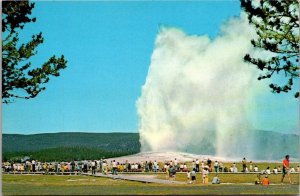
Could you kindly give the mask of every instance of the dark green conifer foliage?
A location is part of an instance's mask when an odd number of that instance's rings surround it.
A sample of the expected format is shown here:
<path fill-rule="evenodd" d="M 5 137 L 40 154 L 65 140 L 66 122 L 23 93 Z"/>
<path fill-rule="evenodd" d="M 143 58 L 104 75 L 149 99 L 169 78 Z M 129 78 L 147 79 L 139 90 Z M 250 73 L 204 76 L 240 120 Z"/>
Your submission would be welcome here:
<path fill-rule="evenodd" d="M 299 52 L 299 4 L 298 0 L 262 0 L 258 2 L 249 0 L 241 0 L 241 7 L 248 15 L 249 23 L 255 26 L 258 37 L 258 39 L 250 41 L 254 47 L 274 53 L 276 55 L 268 59 L 256 58 L 247 53 L 244 57 L 245 61 L 255 65 L 262 72 L 258 79 L 259 80 L 270 78 L 276 74 L 285 76 L 286 80 L 285 84 L 279 84 L 271 83 L 269 86 L 274 93 L 288 92 L 292 90 L 294 79 L 299 77 L 299 62 L 298 58 Z M 299 97 L 299 92 L 295 92 L 295 98 Z"/>
<path fill-rule="evenodd" d="M 24 27 L 26 23 L 35 22 L 37 18 L 31 18 L 30 16 L 35 4 L 28 1 L 2 1 L 2 33 L 3 37 L 2 44 L 2 103 L 11 103 L 16 98 L 21 98 L 28 99 L 36 97 L 41 91 L 45 90 L 44 84 L 48 82 L 51 76 L 59 76 L 62 69 L 66 68 L 66 61 L 63 55 L 60 57 L 53 56 L 40 66 L 34 65 L 29 61 L 31 57 L 37 54 L 37 47 L 43 43 L 44 39 L 41 32 L 35 35 L 33 35 L 30 41 L 26 43 L 20 43 L 19 37 L 19 33 Z"/>

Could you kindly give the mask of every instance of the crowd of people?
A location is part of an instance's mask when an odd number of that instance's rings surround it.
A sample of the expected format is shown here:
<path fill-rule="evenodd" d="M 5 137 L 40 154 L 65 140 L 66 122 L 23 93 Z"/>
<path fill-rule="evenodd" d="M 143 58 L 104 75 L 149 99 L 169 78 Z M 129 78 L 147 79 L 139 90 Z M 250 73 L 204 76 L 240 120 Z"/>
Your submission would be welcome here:
<path fill-rule="evenodd" d="M 227 172 L 234 173 L 238 172 L 237 164 L 235 162 L 230 165 L 230 167 L 224 166 L 222 162 L 215 160 L 214 162 L 209 159 L 200 161 L 199 158 L 188 163 L 178 161 L 176 158 L 173 160 L 163 162 L 151 161 L 132 163 L 126 160 L 122 162 L 117 162 L 114 160 L 109 161 L 100 159 L 100 160 L 71 161 L 65 162 L 42 162 L 34 160 L 28 160 L 22 163 L 6 162 L 2 162 L 2 171 L 7 172 L 42 172 L 46 173 L 52 172 L 56 173 L 61 172 L 66 172 L 85 173 L 90 172 L 95 175 L 97 171 L 104 174 L 110 173 L 116 176 L 118 172 L 162 172 L 166 173 L 166 178 L 169 179 L 175 180 L 177 172 L 186 172 L 188 183 L 195 183 L 197 174 L 198 173 L 202 175 L 202 179 L 201 180 L 203 184 L 208 183 L 208 174 L 213 173 L 217 174 L 213 177 L 212 184 L 220 184 L 218 173 L 225 173 Z M 282 182 L 285 175 L 292 172 L 300 172 L 300 168 L 299 166 L 295 169 L 289 165 L 289 158 L 288 154 L 283 162 L 283 167 L 281 170 L 281 166 L 274 167 L 272 171 L 269 166 L 265 169 L 259 170 L 258 166 L 251 161 L 247 162 L 246 158 L 243 158 L 241 162 L 242 166 L 241 172 L 246 172 L 244 173 L 253 172 L 258 173 L 255 184 L 265 184 L 268 180 L 266 176 L 273 174 L 283 173 Z M 264 179 L 260 180 L 261 175 L 266 175 Z"/>

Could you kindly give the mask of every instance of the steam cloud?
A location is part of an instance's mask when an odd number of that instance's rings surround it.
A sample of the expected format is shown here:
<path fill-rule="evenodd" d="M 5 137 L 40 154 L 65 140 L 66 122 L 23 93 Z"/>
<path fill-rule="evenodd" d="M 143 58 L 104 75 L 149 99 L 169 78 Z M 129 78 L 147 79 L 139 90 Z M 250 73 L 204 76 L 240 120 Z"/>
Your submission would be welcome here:
<path fill-rule="evenodd" d="M 157 36 L 146 81 L 143 87 L 141 96 L 137 102 L 138 113 L 140 118 L 140 126 L 139 130 L 141 146 L 141 151 L 174 151 L 191 152 L 201 154 L 214 154 L 220 156 L 234 157 L 246 154 L 251 154 L 251 142 L 248 142 L 248 133 L 252 128 L 248 118 L 258 89 L 256 68 L 243 62 L 243 56 L 252 50 L 250 41 L 255 35 L 255 31 L 248 25 L 246 17 L 229 19 L 222 27 L 220 35 L 213 40 L 206 36 L 186 35 L 181 29 L 162 27 Z"/>

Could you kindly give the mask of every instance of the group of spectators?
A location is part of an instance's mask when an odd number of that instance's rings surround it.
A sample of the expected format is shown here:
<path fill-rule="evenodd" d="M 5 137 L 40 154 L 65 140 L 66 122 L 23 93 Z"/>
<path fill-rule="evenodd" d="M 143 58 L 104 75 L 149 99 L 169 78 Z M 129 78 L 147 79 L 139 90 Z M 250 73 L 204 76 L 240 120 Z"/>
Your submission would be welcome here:
<path fill-rule="evenodd" d="M 96 171 L 107 175 L 110 171 L 114 176 L 119 172 L 165 172 L 167 179 L 175 180 L 177 172 L 186 172 L 188 183 L 196 183 L 196 174 L 198 173 L 202 175 L 200 181 L 204 184 L 208 183 L 208 174 L 214 171 L 215 175 L 212 180 L 212 184 L 219 184 L 221 181 L 218 175 L 221 172 L 229 172 L 234 173 L 238 172 L 236 163 L 232 163 L 230 167 L 223 166 L 222 162 L 216 161 L 212 161 L 208 158 L 206 161 L 197 159 L 188 164 L 185 162 L 180 162 L 175 158 L 174 160 L 162 162 L 152 161 L 142 161 L 135 163 L 131 163 L 127 160 L 123 162 L 117 162 L 114 160 L 109 161 L 100 159 L 100 160 L 71 161 L 65 162 L 42 162 L 34 160 L 28 160 L 22 163 L 6 162 L 2 162 L 2 171 L 7 172 L 43 172 L 47 174 L 49 172 L 79 172 L 96 174 Z M 276 166 L 271 170 L 269 166 L 265 169 L 259 171 L 258 166 L 253 164 L 252 161 L 247 162 L 246 158 L 243 158 L 242 162 L 242 168 L 241 172 L 253 172 L 258 173 L 257 177 L 255 180 L 255 184 L 259 184 L 268 185 L 270 182 L 267 175 L 283 173 L 281 180 L 282 183 L 286 175 L 288 175 L 289 182 L 292 183 L 289 174 L 295 172 L 300 172 L 300 168 L 299 166 L 295 169 L 289 165 L 289 154 L 284 158 L 281 170 L 281 166 Z M 265 176 L 261 181 L 261 175 Z"/>
<path fill-rule="evenodd" d="M 208 158 L 207 165 L 206 163 L 205 167 L 202 160 L 201 167 L 199 168 L 198 160 L 192 162 L 192 171 L 187 170 L 187 177 L 188 183 L 193 183 L 193 185 L 196 181 L 196 173 L 200 171 L 201 168 L 202 178 L 202 184 L 207 184 L 208 182 L 208 175 L 212 170 L 211 163 Z M 261 170 L 259 173 L 258 168 L 256 164 L 253 168 L 252 161 L 250 161 L 249 170 L 248 170 L 246 158 L 243 158 L 242 163 L 242 172 L 254 172 L 258 173 L 256 178 L 254 182 L 257 185 L 261 184 L 265 186 L 269 185 L 270 181 L 268 177 L 271 173 L 270 167 L 269 166 L 265 169 L 267 170 Z M 282 172 L 280 166 L 276 167 L 276 165 L 272 171 L 273 175 L 274 174 L 282 173 L 281 183 L 283 183 L 285 176 L 288 176 L 288 179 L 291 184 L 293 184 L 292 182 L 289 174 L 295 172 L 300 172 L 300 168 L 298 165 L 296 169 L 296 170 L 292 167 L 290 166 L 289 159 L 289 155 L 286 155 L 285 158 L 282 163 Z M 220 177 L 219 179 L 218 172 L 222 172 L 222 164 L 217 161 L 215 161 L 214 166 L 214 172 L 216 173 L 212 180 L 211 184 L 220 184 L 221 182 Z M 233 163 L 230 168 L 230 172 L 237 172 L 237 170 L 236 163 Z M 261 181 L 261 175 L 264 175 L 264 177 Z M 228 171 L 226 170 L 228 169 L 224 168 L 224 172 Z"/>
<path fill-rule="evenodd" d="M 33 160 L 28 160 L 24 162 L 20 163 L 14 162 L 2 162 L 2 170 L 6 172 L 61 172 L 92 172 L 93 174 L 97 172 L 107 173 L 110 172 L 116 174 L 116 172 L 166 172 L 170 168 L 177 172 L 187 172 L 189 166 L 184 162 L 180 162 L 175 158 L 174 160 L 162 162 L 152 161 L 142 161 L 133 163 L 128 161 L 121 162 L 117 162 L 114 160 L 109 161 L 100 159 L 100 160 L 71 161 L 63 162 L 44 162 Z M 198 159 L 192 162 L 192 166 L 198 173 L 200 170 L 200 164 Z M 201 166 L 203 169 L 204 163 L 202 160 Z M 208 164 L 210 161 L 208 159 Z"/>
<path fill-rule="evenodd" d="M 202 172 L 202 173 L 211 172 L 219 173 L 220 172 L 225 172 L 238 173 L 237 163 L 232 163 L 230 167 L 224 166 L 222 162 L 215 160 L 214 162 L 209 159 L 200 161 L 199 159 L 193 160 L 191 163 L 179 162 L 176 158 L 173 160 L 163 162 L 151 161 L 152 160 L 143 162 L 143 161 L 131 163 L 130 161 L 117 162 L 114 160 L 109 161 L 100 159 L 100 160 L 71 161 L 65 162 L 42 162 L 34 160 L 24 162 L 22 163 L 6 162 L 2 163 L 2 171 L 9 172 L 17 172 L 15 171 L 24 172 L 81 172 L 85 173 L 90 172 L 93 174 L 100 172 L 107 175 L 110 171 L 113 174 L 117 174 L 117 172 L 163 172 L 167 173 L 167 177 L 174 179 L 176 175 L 176 172 L 188 172 L 192 183 L 195 173 Z M 246 158 L 243 158 L 242 162 L 242 168 L 241 172 L 253 172 L 270 175 L 271 173 L 276 174 L 283 172 L 280 166 L 276 167 L 275 166 L 271 172 L 270 166 L 265 169 L 261 170 L 260 171 L 257 165 L 253 165 L 252 161 L 247 162 Z M 300 168 L 299 166 L 295 169 L 290 167 L 290 172 L 300 172 Z M 208 174 L 204 174 L 204 176 Z"/>
<path fill-rule="evenodd" d="M 87 171 L 88 169 L 87 165 L 82 162 L 74 162 L 76 161 L 68 162 L 42 162 L 34 160 L 30 160 L 32 161 L 26 161 L 22 163 L 12 162 L 3 162 L 2 165 L 2 171 L 9 172 L 81 172 L 85 170 Z"/>

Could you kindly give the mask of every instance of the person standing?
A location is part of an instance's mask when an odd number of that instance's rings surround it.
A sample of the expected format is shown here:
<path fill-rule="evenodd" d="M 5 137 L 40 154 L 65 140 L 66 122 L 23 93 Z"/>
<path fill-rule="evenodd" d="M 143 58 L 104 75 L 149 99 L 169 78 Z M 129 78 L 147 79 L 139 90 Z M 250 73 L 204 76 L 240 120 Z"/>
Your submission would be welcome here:
<path fill-rule="evenodd" d="M 219 167 L 218 161 L 215 161 L 214 165 L 215 173 L 219 172 L 218 171 L 218 167 Z"/>
<path fill-rule="evenodd" d="M 212 169 L 212 161 L 208 158 L 207 163 L 208 167 L 209 167 L 208 169 L 211 173 Z"/>
<path fill-rule="evenodd" d="M 103 160 L 102 165 L 103 170 L 103 174 L 107 175 L 108 171 L 108 166 L 106 160 Z"/>
<path fill-rule="evenodd" d="M 173 181 L 175 179 L 175 175 L 174 177 L 175 173 L 175 168 L 171 165 L 170 164 L 169 171 L 169 179 L 170 177 Z"/>
<path fill-rule="evenodd" d="M 192 183 L 191 178 L 191 172 L 188 170 L 186 174 L 187 174 L 187 181 L 188 183 Z"/>
<path fill-rule="evenodd" d="M 205 184 L 208 182 L 208 174 L 209 172 L 207 167 L 205 167 L 202 172 L 202 183 Z"/>
<path fill-rule="evenodd" d="M 219 171 L 219 172 L 223 172 L 223 166 L 222 162 L 220 162 L 218 163 Z"/>
<path fill-rule="evenodd" d="M 193 184 L 196 183 L 196 168 L 194 168 L 191 173 L 191 179 Z"/>
<path fill-rule="evenodd" d="M 194 170 L 197 171 L 196 166 L 195 160 L 193 160 L 192 163 L 192 170 L 196 169 Z"/>
<path fill-rule="evenodd" d="M 199 172 L 200 170 L 200 163 L 198 159 L 197 158 L 195 164 L 196 162 L 196 172 Z"/>
<path fill-rule="evenodd" d="M 96 161 L 92 161 L 91 166 L 92 164 L 92 174 L 93 176 L 96 172 Z"/>
<path fill-rule="evenodd" d="M 103 171 L 103 166 L 102 168 L 103 162 L 102 158 L 101 160 L 100 158 L 99 165 L 99 172 L 102 173 Z"/>
<path fill-rule="evenodd" d="M 250 161 L 249 170 L 251 172 L 253 172 L 253 166 L 252 161 Z"/>
<path fill-rule="evenodd" d="M 74 159 L 71 163 L 71 172 L 74 172 L 75 170 L 75 163 Z"/>
<path fill-rule="evenodd" d="M 201 166 L 201 170 L 203 170 L 205 166 L 205 164 L 203 160 L 202 159 Z"/>
<path fill-rule="evenodd" d="M 36 167 L 35 169 L 36 163 L 36 161 L 34 160 L 32 160 L 32 172 L 36 172 Z"/>
<path fill-rule="evenodd" d="M 86 173 L 87 173 L 88 168 L 87 163 L 88 162 L 84 162 L 83 167 L 83 172 Z"/>
<path fill-rule="evenodd" d="M 153 164 L 153 171 L 156 172 L 157 172 L 157 170 L 158 164 L 156 160 L 155 160 Z"/>
<path fill-rule="evenodd" d="M 148 164 L 149 168 L 149 171 L 152 172 L 153 170 L 153 165 L 151 161 L 151 159 Z"/>
<path fill-rule="evenodd" d="M 165 169 L 166 175 L 166 179 L 169 179 L 169 164 L 167 162 Z"/>
<path fill-rule="evenodd" d="M 117 164 L 115 160 L 113 160 L 112 165 L 112 175 L 117 175 Z"/>
<path fill-rule="evenodd" d="M 287 176 L 288 174 L 288 178 L 291 185 L 292 183 L 292 181 L 291 181 L 289 169 L 290 169 L 289 161 L 289 157 L 291 156 L 287 155 L 286 155 L 284 160 L 283 161 L 283 174 L 281 180 L 281 182 L 282 184 L 286 174 Z"/>
<path fill-rule="evenodd" d="M 145 172 L 149 172 L 149 164 L 147 160 L 145 163 Z M 129 167 L 128 165 L 128 170 L 130 170 Z M 129 163 L 129 165 L 130 165 L 130 164 Z"/>
<path fill-rule="evenodd" d="M 246 172 L 247 162 L 245 156 L 242 161 L 242 164 L 243 168 L 242 172 Z"/>
<path fill-rule="evenodd" d="M 178 161 L 175 157 L 174 164 L 175 170 L 178 170 L 179 168 Z"/>
<path fill-rule="evenodd" d="M 57 168 L 57 172 L 61 172 L 61 165 L 58 161 Z"/>

